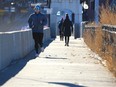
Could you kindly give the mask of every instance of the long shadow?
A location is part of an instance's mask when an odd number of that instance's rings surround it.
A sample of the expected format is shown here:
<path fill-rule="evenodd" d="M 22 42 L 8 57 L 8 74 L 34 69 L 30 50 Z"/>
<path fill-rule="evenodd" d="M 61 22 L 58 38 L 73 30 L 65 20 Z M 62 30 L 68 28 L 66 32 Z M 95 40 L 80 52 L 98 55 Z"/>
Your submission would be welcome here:
<path fill-rule="evenodd" d="M 27 56 L 22 59 L 19 59 L 12 62 L 9 66 L 4 69 L 0 71 L 0 87 L 4 84 L 10 79 L 20 72 L 26 65 L 28 61 L 29 62 L 31 60 L 37 58 L 35 57 L 35 53 L 33 50 L 32 52 L 27 55 Z M 44 44 L 45 49 L 48 45 L 49 47 L 49 44 L 53 41 L 51 40 L 49 41 L 47 41 L 46 44 Z M 40 52 L 39 53 L 40 55 Z"/>
<path fill-rule="evenodd" d="M 87 87 L 85 86 L 77 85 L 75 84 L 63 82 L 48 82 L 49 84 L 53 84 L 65 86 L 70 87 Z"/>

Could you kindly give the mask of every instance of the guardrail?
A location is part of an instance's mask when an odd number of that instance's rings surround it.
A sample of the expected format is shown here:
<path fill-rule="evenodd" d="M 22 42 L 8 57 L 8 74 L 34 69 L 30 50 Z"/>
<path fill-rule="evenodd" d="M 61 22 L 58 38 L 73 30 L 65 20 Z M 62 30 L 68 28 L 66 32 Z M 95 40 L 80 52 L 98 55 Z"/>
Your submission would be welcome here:
<path fill-rule="evenodd" d="M 104 24 L 102 27 L 102 29 L 110 31 L 115 31 L 116 33 L 116 25 L 114 26 L 115 25 L 110 25 Z"/>
<path fill-rule="evenodd" d="M 0 70 L 4 68 L 9 65 L 12 61 L 18 59 L 23 58 L 28 54 L 34 49 L 34 42 L 32 36 L 32 31 L 30 29 L 26 29 L 26 30 L 15 31 L 9 32 L 0 32 Z M 44 30 L 44 42 L 50 39 L 51 38 L 50 35 L 50 29 L 48 28 Z"/>

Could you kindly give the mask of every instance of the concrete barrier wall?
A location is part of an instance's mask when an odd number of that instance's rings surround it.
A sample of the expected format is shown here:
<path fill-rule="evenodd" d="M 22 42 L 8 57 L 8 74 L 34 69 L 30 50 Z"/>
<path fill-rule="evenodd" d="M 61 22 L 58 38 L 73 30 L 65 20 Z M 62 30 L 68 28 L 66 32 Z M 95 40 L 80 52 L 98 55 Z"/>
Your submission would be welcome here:
<path fill-rule="evenodd" d="M 12 61 L 18 59 L 23 58 L 28 54 L 34 49 L 34 42 L 32 36 L 32 32 L 29 28 L 28 30 L 19 31 L 11 32 L 1 32 L 0 35 L 0 70 L 4 68 L 10 64 L 11 62 Z M 44 42 L 50 39 L 51 38 L 50 35 L 50 29 L 48 28 L 44 30 Z"/>
<path fill-rule="evenodd" d="M 105 25 L 101 26 L 103 27 L 96 27 L 92 26 L 94 27 L 90 26 L 85 26 L 84 35 L 84 40 L 86 44 L 90 47 L 90 49 L 100 55 L 105 63 L 109 69 L 111 71 L 112 71 L 115 76 L 116 76 L 116 28 L 115 26 Z"/>

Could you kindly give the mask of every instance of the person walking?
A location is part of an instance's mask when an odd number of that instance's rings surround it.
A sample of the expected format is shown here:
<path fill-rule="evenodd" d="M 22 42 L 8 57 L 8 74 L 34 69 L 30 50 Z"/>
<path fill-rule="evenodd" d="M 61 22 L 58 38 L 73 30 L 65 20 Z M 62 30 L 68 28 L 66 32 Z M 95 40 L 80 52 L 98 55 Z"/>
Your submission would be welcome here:
<path fill-rule="evenodd" d="M 64 37 L 63 28 L 63 18 L 62 18 L 58 26 L 59 30 L 60 37 L 60 41 L 63 41 Z"/>
<path fill-rule="evenodd" d="M 73 25 L 69 18 L 68 14 L 66 14 L 66 19 L 64 21 L 63 26 L 65 39 L 65 46 L 69 46 L 69 37 L 71 36 L 71 32 L 73 32 Z"/>
<path fill-rule="evenodd" d="M 47 19 L 45 15 L 41 13 L 41 7 L 38 5 L 36 5 L 34 9 L 35 11 L 35 13 L 31 14 L 28 21 L 29 25 L 29 26 L 32 30 L 33 40 L 34 38 L 35 47 L 36 55 L 34 56 L 38 56 L 39 55 L 38 52 L 39 47 L 41 47 L 41 51 L 43 52 L 44 51 L 43 42 L 43 28 L 47 23 Z"/>

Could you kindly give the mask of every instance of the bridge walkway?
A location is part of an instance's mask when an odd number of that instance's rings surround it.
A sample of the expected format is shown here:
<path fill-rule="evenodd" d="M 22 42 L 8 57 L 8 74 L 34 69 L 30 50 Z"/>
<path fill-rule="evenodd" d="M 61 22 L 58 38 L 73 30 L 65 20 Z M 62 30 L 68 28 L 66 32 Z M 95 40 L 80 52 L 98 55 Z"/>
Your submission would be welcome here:
<path fill-rule="evenodd" d="M 64 41 L 60 41 L 58 37 L 54 40 L 52 40 L 44 45 L 47 47 L 45 48 L 44 52 L 40 52 L 39 56 L 38 57 L 34 57 L 34 51 L 32 52 L 27 56 L 23 59 L 17 61 L 13 63 L 7 68 L 0 73 L 0 86 L 3 87 L 115 87 L 116 85 L 116 80 L 113 76 L 108 70 L 107 68 L 102 65 L 100 61 L 99 62 L 100 57 L 91 51 L 86 45 L 83 40 L 84 39 L 76 39 L 76 40 L 71 37 L 69 47 L 65 46 L 64 45 Z"/>

